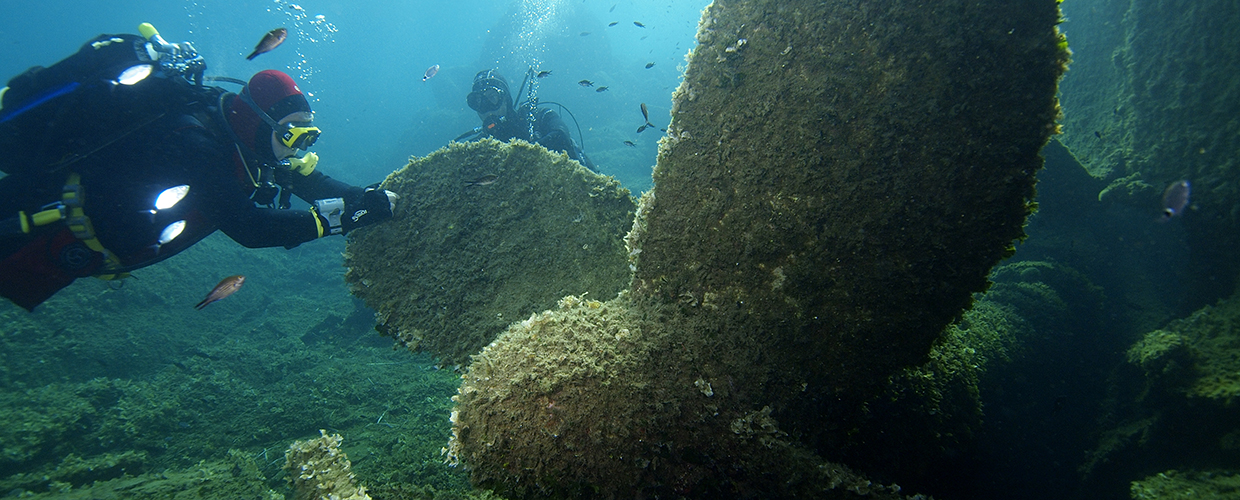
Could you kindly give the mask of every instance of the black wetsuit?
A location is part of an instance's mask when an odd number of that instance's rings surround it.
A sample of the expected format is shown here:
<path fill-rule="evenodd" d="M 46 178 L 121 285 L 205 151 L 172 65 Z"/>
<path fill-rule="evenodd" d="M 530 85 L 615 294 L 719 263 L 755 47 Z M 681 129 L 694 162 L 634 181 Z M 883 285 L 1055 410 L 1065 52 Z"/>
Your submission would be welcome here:
<path fill-rule="evenodd" d="M 487 136 L 506 142 L 516 138 L 539 144 L 553 151 L 563 152 L 591 170 L 595 170 L 595 166 L 574 141 L 567 126 L 558 113 L 543 107 L 535 108 L 533 118 L 535 138 L 530 137 L 530 105 L 524 104 L 514 113 L 490 128 L 482 127 Z"/>
<path fill-rule="evenodd" d="M 99 244 L 117 257 L 121 271 L 142 268 L 176 254 L 219 229 L 245 247 L 290 247 L 321 237 L 318 217 L 308 210 L 283 210 L 259 206 L 250 198 L 256 189 L 244 167 L 221 116 L 202 113 L 196 117 L 185 115 L 162 118 L 55 174 L 19 174 L 0 179 L 0 219 L 22 210 L 31 215 L 46 205 L 62 201 L 62 192 L 70 171 L 80 174 L 82 210 L 90 220 Z M 81 252 L 82 245 L 63 221 L 35 228 L 28 234 L 5 234 L 0 243 L 0 293 L 30 310 L 78 277 L 110 273 L 99 252 Z M 275 178 L 304 200 L 359 197 L 363 190 L 332 179 L 316 171 L 307 176 L 285 172 Z M 163 190 L 180 185 L 190 186 L 183 200 L 167 210 L 154 210 L 155 199 Z M 183 229 L 173 238 L 167 228 L 184 220 Z M 64 255 L 75 244 L 78 248 L 76 261 Z"/>

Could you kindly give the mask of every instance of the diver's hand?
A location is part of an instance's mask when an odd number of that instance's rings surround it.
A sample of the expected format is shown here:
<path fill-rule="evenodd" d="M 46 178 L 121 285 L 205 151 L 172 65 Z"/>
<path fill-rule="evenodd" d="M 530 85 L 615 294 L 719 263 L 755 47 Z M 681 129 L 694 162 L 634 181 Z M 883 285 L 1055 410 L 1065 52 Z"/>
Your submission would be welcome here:
<path fill-rule="evenodd" d="M 395 207 L 395 203 L 399 196 L 391 191 L 379 189 L 379 184 L 375 184 L 365 188 L 360 196 L 356 196 L 345 200 L 345 212 L 341 222 L 342 228 L 346 233 L 354 229 L 383 221 L 391 218 Z"/>

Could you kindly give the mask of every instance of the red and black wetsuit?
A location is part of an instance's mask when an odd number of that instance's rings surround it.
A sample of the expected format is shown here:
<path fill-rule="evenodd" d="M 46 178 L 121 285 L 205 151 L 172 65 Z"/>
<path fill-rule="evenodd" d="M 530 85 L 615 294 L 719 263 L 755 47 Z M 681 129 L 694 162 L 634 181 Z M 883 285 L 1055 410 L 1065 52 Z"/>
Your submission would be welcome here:
<path fill-rule="evenodd" d="M 250 199 L 255 187 L 241 167 L 236 147 L 221 123 L 205 123 L 191 116 L 166 117 L 114 143 L 71 166 L 68 170 L 79 173 L 83 206 L 100 244 L 116 256 L 122 271 L 148 266 L 182 251 L 219 229 L 245 247 L 291 247 L 321 237 L 318 216 L 307 210 L 284 210 L 259 206 Z M 62 222 L 34 228 L 27 236 L 0 240 L 0 294 L 30 310 L 79 277 L 113 272 L 99 253 L 87 250 Z M 68 171 L 52 175 L 23 175 L 0 178 L 0 213 L 32 212 L 60 200 Z M 360 197 L 362 189 L 332 179 L 316 171 L 307 176 L 292 174 L 283 179 L 292 193 L 305 200 Z M 153 211 L 156 197 L 164 190 L 179 185 L 190 186 L 184 198 L 170 209 Z M 166 227 L 181 220 L 185 227 L 175 238 L 159 243 Z"/>

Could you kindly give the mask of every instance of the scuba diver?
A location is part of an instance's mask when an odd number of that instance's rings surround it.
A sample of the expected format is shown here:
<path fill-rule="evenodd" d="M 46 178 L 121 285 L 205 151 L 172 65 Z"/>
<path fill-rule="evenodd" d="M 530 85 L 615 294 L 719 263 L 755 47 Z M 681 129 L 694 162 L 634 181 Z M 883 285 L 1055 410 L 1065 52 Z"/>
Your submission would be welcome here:
<path fill-rule="evenodd" d="M 457 142 L 463 139 L 473 140 L 483 137 L 491 137 L 504 142 L 519 139 L 542 145 L 549 150 L 563 152 L 592 171 L 596 171 L 595 165 L 572 138 L 566 124 L 556 112 L 539 106 L 537 99 L 532 96 L 514 110 L 514 100 L 506 80 L 496 69 L 479 71 L 474 78 L 471 92 L 467 96 L 466 104 L 478 114 L 482 125 L 456 138 Z M 523 82 L 521 92 L 526 88 Z M 526 81 L 530 81 L 528 71 Z"/>
<path fill-rule="evenodd" d="M 80 277 L 117 278 L 175 255 L 218 230 L 246 247 L 292 247 L 319 238 L 342 233 L 391 218 L 397 196 L 374 185 L 364 188 L 337 181 L 316 170 L 317 154 L 307 151 L 320 136 L 308 100 L 289 75 L 272 69 L 256 73 L 248 82 L 221 77 L 205 78 L 242 85 L 238 94 L 202 84 L 205 63 L 188 42 L 169 44 L 148 24 L 140 26 L 141 35 L 102 35 L 86 43 L 77 53 L 48 68 L 36 66 L 11 80 L 0 94 L 0 168 L 6 175 L 0 179 L 0 294 L 29 311 Z M 288 210 L 292 194 L 310 203 L 310 210 Z"/>

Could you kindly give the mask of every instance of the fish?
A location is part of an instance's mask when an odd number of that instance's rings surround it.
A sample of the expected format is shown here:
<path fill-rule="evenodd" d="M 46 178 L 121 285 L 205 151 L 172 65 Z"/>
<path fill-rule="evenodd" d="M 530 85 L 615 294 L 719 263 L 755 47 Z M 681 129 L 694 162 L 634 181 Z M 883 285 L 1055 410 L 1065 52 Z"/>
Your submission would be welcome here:
<path fill-rule="evenodd" d="M 549 70 L 544 70 L 546 71 L 539 71 L 536 75 L 537 78 L 544 78 L 550 76 L 553 72 Z"/>
<path fill-rule="evenodd" d="M 596 92 L 604 92 L 609 90 L 610 89 L 606 86 L 601 86 L 596 89 Z"/>
<path fill-rule="evenodd" d="M 649 118 L 647 105 L 641 102 L 640 107 L 645 122 L 646 123 L 637 129 L 637 133 L 641 133 L 648 128 L 656 128 L 656 126 L 649 122 Z"/>
<path fill-rule="evenodd" d="M 485 186 L 490 185 L 496 182 L 499 176 L 495 174 L 488 174 L 474 180 L 466 182 L 464 187 L 479 186 Z"/>
<path fill-rule="evenodd" d="M 424 82 L 435 76 L 439 70 L 440 66 L 436 64 L 429 67 L 425 72 L 422 78 Z"/>
<path fill-rule="evenodd" d="M 158 195 L 152 208 L 139 212 L 149 214 L 152 224 L 156 216 L 160 210 L 168 210 L 172 208 L 182 200 L 188 194 L 190 187 L 187 185 L 179 185 L 164 190 Z"/>
<path fill-rule="evenodd" d="M 612 22 L 607 25 L 609 27 L 613 27 L 617 25 L 619 23 L 617 22 Z"/>
<path fill-rule="evenodd" d="M 610 13 L 611 12 L 616 8 L 617 4 L 613 4 L 609 10 L 608 12 Z"/>
<path fill-rule="evenodd" d="M 1188 205 L 1190 200 L 1191 186 L 1189 180 L 1180 180 L 1167 187 L 1163 196 L 1163 215 L 1161 220 L 1166 221 L 1181 214 Z"/>
<path fill-rule="evenodd" d="M 180 235 L 183 231 L 186 225 L 186 220 L 179 220 L 170 224 L 163 229 L 155 244 L 150 247 L 154 250 L 156 255 L 158 255 L 160 248 Z"/>
<path fill-rule="evenodd" d="M 579 36 L 585 37 L 591 34 L 591 32 L 587 31 L 582 31 Z"/>
<path fill-rule="evenodd" d="M 623 141 L 623 143 L 629 147 L 634 147 L 637 145 L 633 142 L 628 140 Z"/>
<path fill-rule="evenodd" d="M 256 46 L 254 50 L 247 58 L 247 60 L 252 60 L 259 55 L 275 49 L 285 41 L 288 33 L 286 28 L 281 27 L 270 31 L 265 35 Z"/>
<path fill-rule="evenodd" d="M 225 278 L 218 283 L 208 294 L 204 299 L 195 306 L 195 309 L 200 310 L 211 303 L 221 300 L 235 293 L 243 284 L 246 278 L 242 275 L 234 275 Z"/>
<path fill-rule="evenodd" d="M 154 205 L 156 210 L 166 210 L 172 208 L 188 194 L 190 186 L 183 184 L 166 189 L 159 194 Z"/>
<path fill-rule="evenodd" d="M 650 62 L 645 65 L 645 69 L 649 69 L 653 67 L 655 64 L 654 62 Z"/>
<path fill-rule="evenodd" d="M 591 81 L 587 80 L 584 79 L 580 81 L 579 80 L 578 84 L 583 87 L 591 87 L 595 84 Z"/>
<path fill-rule="evenodd" d="M 633 24 L 638 27 L 643 28 L 647 27 L 646 26 L 640 22 L 636 21 L 634 21 Z"/>

